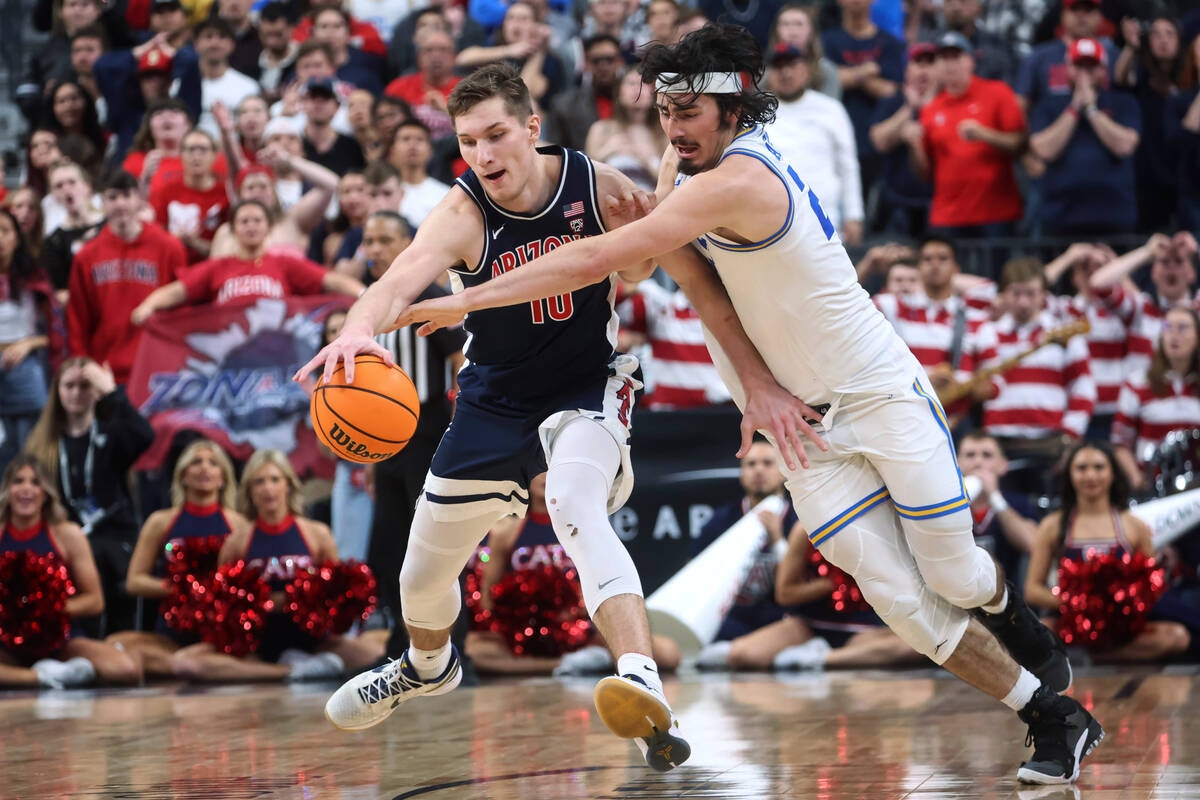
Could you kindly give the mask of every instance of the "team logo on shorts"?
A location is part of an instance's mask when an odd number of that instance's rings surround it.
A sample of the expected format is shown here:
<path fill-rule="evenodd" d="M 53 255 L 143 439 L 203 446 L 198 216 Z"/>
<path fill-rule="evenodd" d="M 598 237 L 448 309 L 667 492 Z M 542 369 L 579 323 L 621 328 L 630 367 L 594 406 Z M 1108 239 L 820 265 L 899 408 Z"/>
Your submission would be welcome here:
<path fill-rule="evenodd" d="M 580 218 L 570 219 L 570 225 L 571 229 L 574 233 L 578 234 L 582 232 L 584 227 L 584 220 Z"/>

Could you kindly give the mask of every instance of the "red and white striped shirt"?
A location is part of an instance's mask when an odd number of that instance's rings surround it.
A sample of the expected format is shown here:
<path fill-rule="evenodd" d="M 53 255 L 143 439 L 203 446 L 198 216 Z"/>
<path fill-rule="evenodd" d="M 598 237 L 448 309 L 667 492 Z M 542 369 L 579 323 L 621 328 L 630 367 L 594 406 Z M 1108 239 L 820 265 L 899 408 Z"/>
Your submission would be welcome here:
<path fill-rule="evenodd" d="M 965 324 L 960 362 L 955 372 L 955 380 L 965 381 L 985 362 L 995 357 L 995 340 L 985 312 L 972 308 L 971 301 L 954 294 L 942 302 L 930 300 L 923 292 L 899 296 L 883 292 L 872 299 L 927 372 L 940 365 L 950 363 L 950 350 L 953 340 L 956 314 L 966 302 Z M 946 411 L 952 414 L 969 409 L 970 399 L 966 397 Z"/>
<path fill-rule="evenodd" d="M 1117 407 L 1117 400 L 1127 373 L 1126 350 L 1129 331 L 1121 315 L 1100 298 L 1089 298 L 1078 294 L 1073 296 L 1049 296 L 1047 302 L 1049 310 L 1064 321 L 1077 320 L 1086 317 L 1090 324 L 1090 331 L 1086 336 L 1089 352 L 1090 369 L 1096 388 L 1097 399 L 1093 414 L 1115 414 Z"/>
<path fill-rule="evenodd" d="M 1119 285 L 1097 293 L 1103 301 L 1127 326 L 1128 334 L 1125 363 L 1125 376 L 1132 376 L 1148 370 L 1160 337 L 1165 313 L 1173 306 L 1180 305 L 1200 311 L 1200 301 L 1195 297 L 1187 296 L 1176 303 L 1170 303 L 1157 294 L 1153 295 L 1138 291 L 1130 292 L 1124 286 Z"/>
<path fill-rule="evenodd" d="M 1200 386 L 1195 378 L 1186 380 L 1174 372 L 1167 372 L 1163 395 L 1156 395 L 1149 386 L 1146 373 L 1140 372 L 1129 379 L 1122 386 L 1111 433 L 1112 443 L 1130 448 L 1140 463 L 1145 463 L 1170 431 L 1200 428 Z"/>
<path fill-rule="evenodd" d="M 712 363 L 705 341 L 700 319 L 682 291 L 671 292 L 650 280 L 639 283 L 637 292 L 619 303 L 617 310 L 621 324 L 630 330 L 645 334 L 652 354 L 645 365 L 648 392 L 642 401 L 644 407 L 652 409 L 672 409 L 712 405 L 730 402 L 730 395 Z"/>
<path fill-rule="evenodd" d="M 1023 359 L 1017 366 L 995 380 L 999 391 L 996 397 L 984 404 L 984 428 L 992 435 L 1030 438 L 1038 438 L 1062 432 L 1081 438 L 1085 432 L 1096 401 L 1096 389 L 1090 373 L 1087 342 L 1083 336 L 1074 336 L 1065 347 L 1052 343 Z M 997 341 L 997 357 L 983 366 L 990 366 L 1031 348 L 1038 343 L 1043 332 L 1055 328 L 1058 321 L 1050 311 L 1044 311 L 1028 323 L 1019 327 L 1011 314 L 1007 314 L 994 324 Z"/>

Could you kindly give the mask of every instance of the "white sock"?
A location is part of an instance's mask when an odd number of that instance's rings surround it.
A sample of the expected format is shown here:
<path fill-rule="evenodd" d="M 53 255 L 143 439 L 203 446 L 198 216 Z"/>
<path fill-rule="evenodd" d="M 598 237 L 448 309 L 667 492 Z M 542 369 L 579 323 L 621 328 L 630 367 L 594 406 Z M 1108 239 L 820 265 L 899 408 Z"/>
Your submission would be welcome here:
<path fill-rule="evenodd" d="M 651 688 L 662 694 L 662 685 L 655 661 L 650 656 L 635 652 L 630 652 L 620 656 L 617 662 L 617 674 L 622 676 L 627 675 L 635 675 L 642 679 Z"/>
<path fill-rule="evenodd" d="M 1001 614 L 1006 608 L 1009 600 L 1007 585 L 1003 587 L 1003 592 L 998 603 L 991 605 L 985 605 L 981 606 L 983 611 L 990 614 Z"/>
<path fill-rule="evenodd" d="M 1022 710 L 1030 701 L 1035 693 L 1041 685 L 1040 680 L 1025 668 L 1021 668 L 1016 683 L 1002 701 L 1006 706 L 1016 711 Z"/>
<path fill-rule="evenodd" d="M 410 662 L 419 676 L 424 679 L 432 679 L 441 675 L 449 663 L 451 653 L 449 640 L 443 646 L 434 650 L 421 650 L 410 644 L 408 652 Z"/>

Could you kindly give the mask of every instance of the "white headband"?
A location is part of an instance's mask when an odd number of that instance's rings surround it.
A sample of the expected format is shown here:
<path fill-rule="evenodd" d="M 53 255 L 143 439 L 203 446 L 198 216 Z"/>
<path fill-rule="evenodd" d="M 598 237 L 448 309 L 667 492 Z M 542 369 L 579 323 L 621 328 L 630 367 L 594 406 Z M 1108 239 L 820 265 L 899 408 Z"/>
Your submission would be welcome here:
<path fill-rule="evenodd" d="M 656 84 L 657 91 L 665 93 L 696 94 L 737 94 L 742 92 L 743 88 L 740 74 L 736 73 L 708 72 L 689 76 L 676 73 L 662 73 L 658 76 Z"/>

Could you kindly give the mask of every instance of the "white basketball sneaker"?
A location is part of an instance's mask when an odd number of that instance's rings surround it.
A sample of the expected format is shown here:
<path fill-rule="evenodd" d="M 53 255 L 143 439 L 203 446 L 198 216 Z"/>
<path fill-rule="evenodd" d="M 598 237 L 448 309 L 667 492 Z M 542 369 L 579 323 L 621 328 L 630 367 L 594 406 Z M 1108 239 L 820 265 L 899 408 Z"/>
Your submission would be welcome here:
<path fill-rule="evenodd" d="M 594 691 L 594 701 L 601 719 L 611 732 L 622 738 L 634 739 L 650 767 L 658 771 L 666 772 L 683 763 L 691 756 L 690 744 L 679 735 L 678 725 L 662 692 L 648 684 L 639 676 L 631 674 L 620 676 L 609 676 L 599 682 Z"/>
<path fill-rule="evenodd" d="M 96 675 L 95 669 L 91 662 L 82 657 L 75 657 L 64 662 L 53 659 L 43 659 L 33 664 L 32 668 L 38 676 L 40 685 L 47 688 L 60 689 L 88 685 L 94 682 Z"/>
<path fill-rule="evenodd" d="M 328 700 L 325 707 L 325 716 L 336 728 L 349 731 L 362 730 L 380 723 L 401 703 L 417 697 L 445 694 L 457 687 L 461 680 L 461 662 L 456 648 L 452 644 L 450 660 L 444 671 L 434 679 L 422 679 L 409 662 L 407 652 L 398 660 L 391 660 L 382 666 L 359 674 L 342 685 Z"/>

